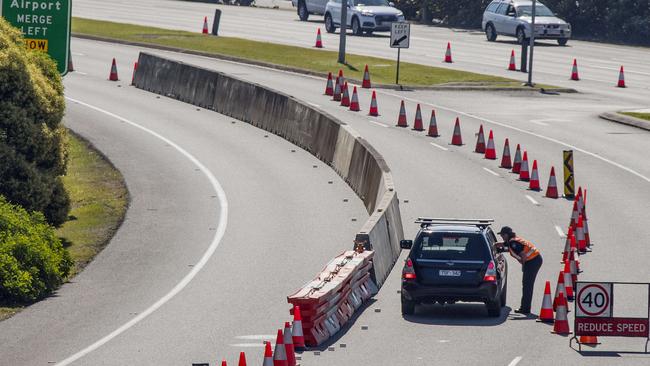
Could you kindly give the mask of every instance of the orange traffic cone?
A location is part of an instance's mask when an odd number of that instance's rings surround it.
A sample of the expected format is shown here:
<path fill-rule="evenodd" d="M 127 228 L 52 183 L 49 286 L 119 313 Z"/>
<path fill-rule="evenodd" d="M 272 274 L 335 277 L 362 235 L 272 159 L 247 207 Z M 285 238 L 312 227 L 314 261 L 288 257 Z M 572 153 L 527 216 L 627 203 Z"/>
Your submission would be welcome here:
<path fill-rule="evenodd" d="M 570 272 L 571 272 L 574 283 L 577 282 L 578 278 L 578 274 L 580 273 L 579 265 L 579 261 L 576 260 L 574 252 L 570 252 L 569 257 L 569 262 Z"/>
<path fill-rule="evenodd" d="M 272 352 L 271 343 L 269 342 L 265 342 L 265 348 L 263 366 L 274 366 L 273 354 Z"/>
<path fill-rule="evenodd" d="M 373 91 L 372 94 L 371 102 L 369 111 L 369 115 L 372 116 L 379 116 L 376 95 L 375 91 Z"/>
<path fill-rule="evenodd" d="M 360 108 L 358 98 L 357 89 L 355 85 L 353 88 L 352 98 L 349 107 L 350 111 L 360 111 Z"/>
<path fill-rule="evenodd" d="M 553 303 L 553 307 L 555 311 L 557 311 L 557 307 L 559 304 L 559 300 L 560 296 L 564 297 L 566 296 L 566 292 L 564 280 L 564 273 L 560 270 L 556 288 L 555 295 Z"/>
<path fill-rule="evenodd" d="M 238 366 L 247 366 L 247 364 L 245 354 L 244 352 L 240 352 L 240 354 L 238 362 Z"/>
<path fill-rule="evenodd" d="M 285 322 L 284 335 L 283 333 L 284 339 L 283 337 L 284 342 L 287 359 L 288 366 L 296 366 L 296 360 L 294 347 L 292 339 L 292 331 L 291 326 L 289 322 Z"/>
<path fill-rule="evenodd" d="M 521 169 L 521 164 L 522 162 L 520 145 L 518 144 L 517 143 L 513 164 L 512 169 L 512 173 L 517 174 L 519 174 Z"/>
<path fill-rule="evenodd" d="M 555 320 L 554 325 L 553 333 L 564 335 L 571 334 L 567 317 L 568 305 L 566 300 L 563 294 L 560 294 L 557 307 Z"/>
<path fill-rule="evenodd" d="M 475 150 L 476 153 L 485 153 L 485 140 L 483 128 L 483 125 L 480 125 L 480 127 L 479 131 L 477 135 L 477 140 Z"/>
<path fill-rule="evenodd" d="M 580 253 L 584 253 L 587 251 L 586 242 L 584 234 L 583 218 L 581 214 L 580 216 L 579 214 L 578 223 L 576 226 L 576 237 L 578 246 L 578 250 Z"/>
<path fill-rule="evenodd" d="M 131 85 L 135 85 L 135 77 L 137 70 L 138 66 L 138 62 L 137 61 L 134 63 L 134 67 L 132 77 Z"/>
<path fill-rule="evenodd" d="M 562 271 L 564 278 L 564 282 L 566 297 L 567 300 L 571 301 L 574 299 L 573 282 L 573 278 L 570 270 L 570 266 L 569 261 L 565 262 L 564 270 Z"/>
<path fill-rule="evenodd" d="M 551 286 L 550 281 L 546 281 L 545 288 L 542 305 L 538 319 L 539 321 L 547 323 L 551 323 L 554 321 L 553 306 L 551 296 Z"/>
<path fill-rule="evenodd" d="M 530 178 L 529 173 L 528 159 L 527 152 L 528 151 L 524 150 L 519 175 L 519 179 L 523 181 L 529 181 Z"/>
<path fill-rule="evenodd" d="M 276 341 L 273 358 L 273 362 L 274 366 L 288 366 L 287 360 L 286 349 L 285 349 L 283 333 L 282 329 L 278 329 Z"/>
<path fill-rule="evenodd" d="M 221 365 L 222 366 L 227 366 L 227 361 L 226 360 L 222 360 Z"/>
<path fill-rule="evenodd" d="M 71 53 L 71 51 L 69 51 L 68 56 L 68 72 L 72 72 L 76 71 L 74 69 L 73 61 Z"/>
<path fill-rule="evenodd" d="M 618 87 L 625 88 L 626 86 L 624 76 L 624 68 L 622 65 L 620 68 L 618 81 L 617 86 Z"/>
<path fill-rule="evenodd" d="M 435 112 L 435 110 L 432 110 L 429 127 L 427 135 L 433 137 L 438 137 L 439 135 L 437 126 L 437 122 Z"/>
<path fill-rule="evenodd" d="M 422 117 L 421 111 L 420 104 L 417 104 L 416 113 L 415 117 L 413 130 L 420 131 L 424 131 Z"/>
<path fill-rule="evenodd" d="M 453 134 L 451 143 L 452 145 L 461 146 L 463 145 L 461 133 L 459 118 L 457 116 L 456 120 Z"/>
<path fill-rule="evenodd" d="M 398 118 L 397 127 L 408 127 L 407 118 L 406 114 L 404 101 L 402 100 L 401 102 L 399 115 Z"/>
<path fill-rule="evenodd" d="M 113 58 L 112 63 L 111 69 L 109 77 L 110 82 L 111 81 L 118 81 L 118 73 L 117 69 L 116 60 L 117 59 Z"/>
<path fill-rule="evenodd" d="M 515 55 L 514 48 L 511 52 L 509 64 L 508 69 L 510 71 L 516 71 Z"/>
<path fill-rule="evenodd" d="M 581 336 L 580 335 L 579 342 L 580 344 L 596 346 L 596 345 L 600 344 L 598 341 L 597 336 L 585 335 Z"/>
<path fill-rule="evenodd" d="M 349 94 L 348 85 L 347 81 L 346 81 L 343 87 L 341 102 L 340 106 L 349 107 L 350 105 L 350 98 Z"/>
<path fill-rule="evenodd" d="M 507 137 L 504 144 L 503 153 L 500 166 L 502 168 L 508 169 L 512 168 L 512 162 L 510 152 L 509 144 L 509 140 Z"/>
<path fill-rule="evenodd" d="M 497 157 L 496 154 L 494 139 L 492 130 L 490 130 L 489 135 L 487 146 L 485 152 L 485 159 L 496 160 Z"/>
<path fill-rule="evenodd" d="M 323 48 L 323 45 L 321 35 L 321 31 L 319 27 L 317 30 L 317 32 L 315 46 L 313 47 L 318 48 Z"/>
<path fill-rule="evenodd" d="M 578 60 L 574 59 L 572 68 L 571 79 L 576 81 L 580 80 L 579 77 L 578 72 L 577 61 Z"/>
<path fill-rule="evenodd" d="M 204 17 L 204 21 L 202 30 L 202 34 L 208 34 L 208 26 L 207 17 L 208 16 Z"/>
<path fill-rule="evenodd" d="M 572 213 L 570 220 L 569 227 L 570 225 L 573 229 L 575 233 L 576 231 L 576 229 L 578 217 L 579 216 L 578 209 L 578 201 L 574 199 Z"/>
<path fill-rule="evenodd" d="M 559 196 L 556 179 L 554 168 L 555 167 L 551 167 L 550 175 L 546 192 L 546 197 L 551 198 L 557 199 Z"/>
<path fill-rule="evenodd" d="M 366 63 L 365 67 L 363 79 L 362 84 L 362 88 L 371 88 L 371 84 L 368 66 Z"/>
<path fill-rule="evenodd" d="M 292 340 L 295 349 L 301 349 L 305 347 L 305 342 L 303 333 L 301 312 L 299 306 L 294 306 L 293 311 L 293 315 L 294 317 L 292 325 Z"/>
<path fill-rule="evenodd" d="M 539 179 L 538 169 L 536 160 L 534 160 L 529 183 L 529 189 L 537 191 L 541 190 Z"/>
<path fill-rule="evenodd" d="M 332 73 L 330 72 L 329 71 L 328 76 L 325 91 L 325 95 L 329 96 L 333 96 L 334 94 L 334 90 L 332 77 Z"/>
<path fill-rule="evenodd" d="M 343 84 L 344 80 L 343 70 L 341 69 L 339 69 L 338 76 L 340 79 L 341 86 Z"/>
<path fill-rule="evenodd" d="M 333 101 L 337 101 L 339 102 L 341 101 L 341 97 L 342 89 L 341 91 L 342 86 L 341 81 L 342 83 L 342 79 L 341 77 L 337 77 L 336 79 L 333 96 Z"/>
<path fill-rule="evenodd" d="M 566 237 L 565 246 L 563 253 L 563 257 L 562 262 L 566 261 L 569 257 L 569 255 L 572 250 L 571 242 L 571 238 L 573 235 L 573 230 L 570 226 Z"/>
<path fill-rule="evenodd" d="M 584 209 L 584 202 L 582 196 L 583 195 L 581 186 L 579 186 L 577 194 L 575 199 L 577 202 L 578 214 L 582 214 Z"/>
<path fill-rule="evenodd" d="M 447 63 L 451 63 L 453 62 L 452 59 L 451 49 L 450 42 L 448 42 L 445 55 L 444 62 Z"/>

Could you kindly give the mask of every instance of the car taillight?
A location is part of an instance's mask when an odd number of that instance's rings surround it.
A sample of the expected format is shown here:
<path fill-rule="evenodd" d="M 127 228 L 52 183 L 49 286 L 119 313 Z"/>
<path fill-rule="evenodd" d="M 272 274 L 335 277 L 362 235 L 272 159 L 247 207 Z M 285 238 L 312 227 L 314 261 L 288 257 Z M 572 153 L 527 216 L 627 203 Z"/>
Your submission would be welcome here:
<path fill-rule="evenodd" d="M 403 269 L 403 279 L 408 280 L 415 280 L 417 277 L 414 271 L 412 259 L 408 258 Z"/>
<path fill-rule="evenodd" d="M 494 261 L 490 261 L 490 262 L 484 276 L 483 282 L 496 282 L 497 280 L 497 274 L 496 267 Z"/>

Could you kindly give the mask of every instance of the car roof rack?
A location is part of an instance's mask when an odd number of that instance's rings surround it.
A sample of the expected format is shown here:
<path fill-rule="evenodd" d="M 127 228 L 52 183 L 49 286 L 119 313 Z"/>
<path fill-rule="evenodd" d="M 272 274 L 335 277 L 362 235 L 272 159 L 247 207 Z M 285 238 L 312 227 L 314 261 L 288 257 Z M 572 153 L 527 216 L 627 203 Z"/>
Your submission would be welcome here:
<path fill-rule="evenodd" d="M 471 219 L 449 218 L 429 218 L 421 217 L 416 219 L 415 223 L 420 224 L 421 228 L 427 227 L 431 225 L 469 225 L 476 226 L 482 228 L 489 226 L 494 222 L 494 219 Z"/>

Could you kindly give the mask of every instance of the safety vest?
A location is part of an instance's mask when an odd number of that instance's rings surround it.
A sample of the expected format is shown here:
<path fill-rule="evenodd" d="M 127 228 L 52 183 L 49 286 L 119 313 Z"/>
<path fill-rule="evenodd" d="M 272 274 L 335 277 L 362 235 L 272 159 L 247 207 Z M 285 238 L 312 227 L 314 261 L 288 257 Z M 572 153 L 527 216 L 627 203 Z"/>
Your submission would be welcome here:
<path fill-rule="evenodd" d="M 514 238 L 509 241 L 514 242 L 521 244 L 523 248 L 522 252 L 518 255 L 512 250 L 509 245 L 509 251 L 511 255 L 517 257 L 521 257 L 523 262 L 529 261 L 540 255 L 540 253 L 536 247 L 530 242 L 524 239 L 519 237 Z"/>

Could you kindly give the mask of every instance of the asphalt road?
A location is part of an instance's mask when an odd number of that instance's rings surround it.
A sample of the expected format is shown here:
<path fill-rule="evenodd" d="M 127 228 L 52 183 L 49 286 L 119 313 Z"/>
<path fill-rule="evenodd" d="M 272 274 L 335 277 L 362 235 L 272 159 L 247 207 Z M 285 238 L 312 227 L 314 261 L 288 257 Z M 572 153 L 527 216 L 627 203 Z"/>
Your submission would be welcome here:
<path fill-rule="evenodd" d="M 66 76 L 67 126 L 90 140 L 122 171 L 132 198 L 125 222 L 107 248 L 80 274 L 51 297 L 0 323 L 0 365 L 63 365 L 83 354 L 73 365 L 188 365 L 192 362 L 215 362 L 223 357 L 233 360 L 240 350 L 260 350 L 261 338 L 274 339 L 274 330 L 288 318 L 286 296 L 314 275 L 331 257 L 351 247 L 352 238 L 368 214 L 353 192 L 331 169 L 306 152 L 273 135 L 219 114 L 135 89 L 123 81 L 116 83 L 107 81 L 106 57 L 115 56 L 122 61 L 120 79 L 131 81 L 127 66 L 137 51 L 75 41 L 72 47 L 77 71 Z M 261 352 L 250 354 L 253 362 L 261 360 Z M 97 340 L 104 344 L 88 350 Z"/>
<path fill-rule="evenodd" d="M 325 49 L 338 51 L 338 34 L 326 34 L 321 16 L 311 16 L 308 22 L 299 21 L 295 12 L 282 10 L 227 6 L 171 0 L 115 1 L 86 0 L 76 0 L 73 9 L 74 16 L 200 32 L 204 15 L 212 22 L 215 7 L 223 10 L 219 34 L 276 43 L 310 47 L 314 45 L 317 27 L 322 29 Z M 646 107 L 650 98 L 650 67 L 647 62 L 650 57 L 650 50 L 646 48 L 623 46 L 571 40 L 567 47 L 560 47 L 553 41 L 541 41 L 535 49 L 535 82 L 576 88 L 580 91 L 626 102 L 637 107 Z M 513 38 L 501 37 L 495 43 L 488 43 L 481 31 L 456 30 L 431 26 L 413 25 L 411 29 L 411 48 L 402 52 L 401 57 L 404 61 L 496 75 L 523 80 L 527 78 L 526 74 L 506 70 L 511 50 L 515 49 L 519 58 L 520 46 L 515 44 Z M 381 33 L 371 37 L 347 37 L 348 52 L 394 59 L 397 51 L 389 48 L 388 33 Z M 615 88 L 620 65 L 625 65 L 627 89 Z M 581 82 L 570 81 L 571 67 L 574 57 L 578 62 Z M 451 42 L 454 64 L 446 64 L 442 62 L 447 42 Z"/>

